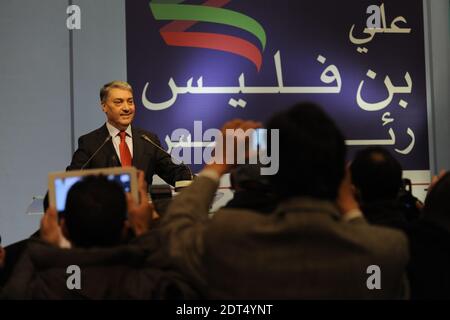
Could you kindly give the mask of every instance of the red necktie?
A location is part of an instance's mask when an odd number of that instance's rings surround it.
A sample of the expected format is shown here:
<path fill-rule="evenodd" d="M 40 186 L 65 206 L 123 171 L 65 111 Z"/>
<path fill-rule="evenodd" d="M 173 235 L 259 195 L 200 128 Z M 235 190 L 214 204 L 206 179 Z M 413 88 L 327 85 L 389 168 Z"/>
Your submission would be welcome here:
<path fill-rule="evenodd" d="M 119 147 L 121 163 L 122 167 L 132 166 L 132 159 L 131 154 L 125 139 L 126 137 L 126 132 L 122 131 L 119 134 L 120 138 L 120 142 Z"/>

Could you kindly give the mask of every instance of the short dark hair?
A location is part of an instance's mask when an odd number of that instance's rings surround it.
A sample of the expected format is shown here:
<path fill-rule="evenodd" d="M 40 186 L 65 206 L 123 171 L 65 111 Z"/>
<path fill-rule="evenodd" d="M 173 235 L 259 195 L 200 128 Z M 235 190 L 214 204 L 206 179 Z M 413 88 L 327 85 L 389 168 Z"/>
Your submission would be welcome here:
<path fill-rule="evenodd" d="M 374 146 L 358 151 L 351 165 L 351 173 L 353 183 L 359 192 L 360 200 L 365 203 L 375 201 L 394 200 L 398 195 L 402 182 L 402 168 L 400 164 L 392 155 L 389 151 L 382 147 Z"/>
<path fill-rule="evenodd" d="M 261 175 L 261 169 L 263 166 L 259 164 L 240 164 L 230 172 L 230 182 L 232 189 L 249 190 L 265 192 L 270 190 L 270 182 L 268 176 Z"/>
<path fill-rule="evenodd" d="M 434 186 L 430 191 L 425 200 L 423 211 L 423 215 L 424 219 L 432 220 L 440 224 L 445 226 L 450 227 L 450 200 L 449 202 L 450 194 L 450 172 L 447 172 Z"/>
<path fill-rule="evenodd" d="M 279 158 L 280 164 L 278 173 L 270 177 L 275 191 L 283 198 L 298 196 L 308 196 L 321 199 L 333 200 L 337 198 L 338 190 L 345 173 L 345 160 L 346 148 L 343 136 L 333 120 L 315 103 L 298 103 L 288 110 L 276 114 L 268 121 L 267 129 L 279 129 Z"/>
<path fill-rule="evenodd" d="M 119 243 L 121 239 L 121 234 L 127 215 L 127 206 L 125 193 L 122 188 L 118 183 L 109 180 L 104 176 L 89 176 L 84 179 L 74 184 L 68 192 L 64 216 L 70 240 L 75 246 L 82 247 L 91 247 L 98 246 L 102 247 L 115 245 Z"/>
<path fill-rule="evenodd" d="M 133 90 L 131 86 L 131 85 L 126 82 L 117 80 L 114 80 L 104 85 L 100 90 L 100 99 L 101 103 L 104 103 L 108 97 L 109 91 L 112 89 L 116 88 L 129 91 L 133 94 Z"/>

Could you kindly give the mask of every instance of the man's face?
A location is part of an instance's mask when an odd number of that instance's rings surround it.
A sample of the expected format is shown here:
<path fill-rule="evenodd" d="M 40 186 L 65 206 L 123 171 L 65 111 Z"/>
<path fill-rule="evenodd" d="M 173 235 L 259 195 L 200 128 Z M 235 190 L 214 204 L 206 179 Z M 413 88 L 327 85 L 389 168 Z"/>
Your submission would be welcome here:
<path fill-rule="evenodd" d="M 130 91 L 118 88 L 113 88 L 109 90 L 109 93 L 104 103 L 102 103 L 102 109 L 106 114 L 108 122 L 120 130 L 125 130 L 132 121 L 133 121 L 135 112 L 135 107 L 132 93 Z"/>

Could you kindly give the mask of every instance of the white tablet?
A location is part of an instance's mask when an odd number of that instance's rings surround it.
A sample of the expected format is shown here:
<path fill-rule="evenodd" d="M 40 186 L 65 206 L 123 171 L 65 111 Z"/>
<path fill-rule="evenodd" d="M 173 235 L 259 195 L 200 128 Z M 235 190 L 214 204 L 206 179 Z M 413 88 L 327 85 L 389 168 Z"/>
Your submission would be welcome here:
<path fill-rule="evenodd" d="M 59 213 L 65 211 L 66 197 L 71 187 L 77 182 L 88 176 L 97 175 L 102 175 L 106 176 L 108 180 L 115 181 L 121 185 L 126 193 L 130 193 L 137 202 L 139 201 L 137 175 L 137 170 L 133 167 L 128 167 L 124 168 L 119 167 L 109 168 L 90 169 L 74 171 L 54 172 L 48 174 L 49 202 L 50 206 L 55 207 Z"/>

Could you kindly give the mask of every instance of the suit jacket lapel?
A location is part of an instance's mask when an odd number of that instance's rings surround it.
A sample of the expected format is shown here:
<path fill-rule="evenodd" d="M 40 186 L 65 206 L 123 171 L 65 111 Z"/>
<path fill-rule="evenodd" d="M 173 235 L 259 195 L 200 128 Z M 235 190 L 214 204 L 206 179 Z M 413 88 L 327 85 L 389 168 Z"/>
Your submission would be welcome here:
<path fill-rule="evenodd" d="M 133 166 L 140 169 L 145 169 L 144 149 L 145 146 L 142 144 L 146 143 L 140 136 L 140 132 L 132 127 L 133 152 L 133 156 L 132 161 Z"/>
<path fill-rule="evenodd" d="M 109 140 L 101 151 L 102 152 L 106 160 L 105 167 L 116 166 L 121 166 L 120 159 L 120 158 L 115 149 L 113 143 L 112 139 Z M 101 141 L 101 143 L 109 136 L 109 132 L 107 128 L 106 123 L 100 128 L 99 133 L 99 141 Z"/>

